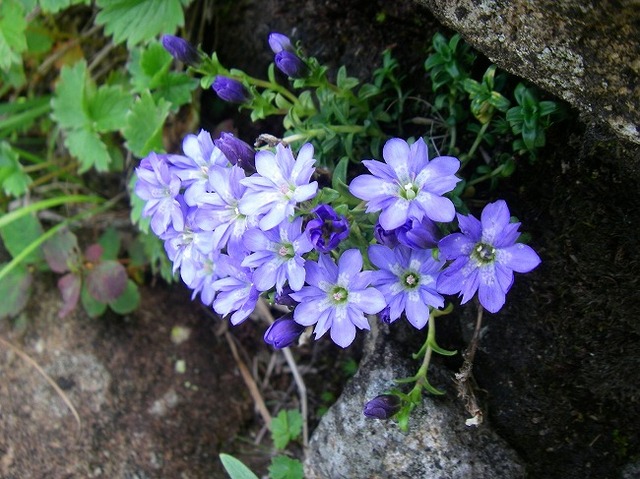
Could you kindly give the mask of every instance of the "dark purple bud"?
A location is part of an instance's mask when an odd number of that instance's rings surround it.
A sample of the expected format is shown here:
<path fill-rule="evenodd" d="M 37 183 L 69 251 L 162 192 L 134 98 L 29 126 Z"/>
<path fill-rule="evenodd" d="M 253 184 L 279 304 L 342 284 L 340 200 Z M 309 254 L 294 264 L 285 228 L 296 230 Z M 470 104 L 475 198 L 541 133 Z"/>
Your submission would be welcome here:
<path fill-rule="evenodd" d="M 386 246 L 392 249 L 396 247 L 399 243 L 397 233 L 398 229 L 392 230 L 387 230 L 383 229 L 381 225 L 377 223 L 374 228 L 374 236 L 378 243 Z M 399 228 L 402 228 L 411 224 L 408 222 Z"/>
<path fill-rule="evenodd" d="M 275 56 L 275 66 L 286 75 L 292 78 L 302 78 L 306 76 L 308 72 L 307 66 L 304 63 L 298 56 L 291 52 L 286 50 L 278 52 Z"/>
<path fill-rule="evenodd" d="M 231 78 L 219 75 L 215 77 L 212 87 L 216 93 L 222 100 L 233 103 L 245 103 L 249 98 L 249 93 L 241 82 Z"/>
<path fill-rule="evenodd" d="M 270 47 L 274 54 L 277 54 L 284 50 L 288 51 L 292 51 L 294 50 L 290 40 L 285 34 L 274 32 L 269 35 L 268 40 Z"/>
<path fill-rule="evenodd" d="M 367 403 L 366 404 L 363 412 L 365 416 L 369 418 L 388 419 L 397 413 L 401 408 L 401 398 L 392 394 L 384 394 L 376 397 Z"/>
<path fill-rule="evenodd" d="M 248 171 L 255 171 L 255 150 L 247 143 L 237 138 L 231 133 L 223 132 L 218 139 L 214 140 L 215 146 L 219 148 L 230 162 L 231 164 L 236 165 Z"/>
<path fill-rule="evenodd" d="M 332 207 L 326 204 L 321 204 L 311 211 L 318 217 L 307 222 L 306 231 L 310 240 L 316 250 L 322 253 L 326 253 L 336 248 L 341 241 L 348 237 L 349 233 L 349 223 L 345 217 L 338 215 Z"/>
<path fill-rule="evenodd" d="M 391 323 L 390 308 L 389 306 L 388 306 L 378 313 L 378 315 L 380 319 L 383 323 L 389 324 Z"/>
<path fill-rule="evenodd" d="M 275 348 L 280 349 L 286 348 L 296 342 L 305 329 L 305 327 L 295 322 L 292 318 L 292 314 L 287 314 L 273 323 L 267 330 L 264 335 L 264 341 Z"/>
<path fill-rule="evenodd" d="M 171 55 L 175 59 L 188 65 L 194 66 L 200 64 L 200 55 L 196 48 L 187 41 L 179 37 L 171 35 L 163 35 L 161 41 L 163 46 Z"/>
<path fill-rule="evenodd" d="M 277 292 L 274 299 L 275 303 L 284 306 L 294 307 L 299 303 L 289 296 L 293 291 L 287 283 L 283 288 L 281 292 Z"/>
<path fill-rule="evenodd" d="M 414 249 L 428 249 L 437 247 L 438 242 L 441 237 L 441 234 L 435 222 L 425 216 L 421 221 L 416 220 L 412 220 L 396 230 L 397 239 L 399 243 Z"/>

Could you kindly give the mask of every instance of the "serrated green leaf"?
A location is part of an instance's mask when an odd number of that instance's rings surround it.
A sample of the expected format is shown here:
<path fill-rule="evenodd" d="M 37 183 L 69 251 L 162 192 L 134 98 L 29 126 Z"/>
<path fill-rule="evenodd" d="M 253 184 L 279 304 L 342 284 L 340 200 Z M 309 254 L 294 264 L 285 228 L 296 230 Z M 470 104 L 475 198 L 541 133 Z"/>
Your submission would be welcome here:
<path fill-rule="evenodd" d="M 116 300 L 109 302 L 109 307 L 115 312 L 121 315 L 129 314 L 137 309 L 140 303 L 140 294 L 137 285 L 133 281 L 129 279 L 125 290 Z"/>
<path fill-rule="evenodd" d="M 0 319 L 7 317 L 13 317 L 19 314 L 21 310 L 25 307 L 31 293 L 32 275 L 24 264 L 16 267 L 0 280 L 0 295 L 3 299 L 0 302 Z M 4 267 L 7 263 L 0 265 Z"/>
<path fill-rule="evenodd" d="M 155 88 L 157 83 L 160 83 L 158 79 L 166 74 L 169 70 L 172 61 L 172 57 L 162 46 L 159 42 L 154 42 L 149 44 L 146 48 L 137 48 L 132 51 L 129 64 L 128 69 L 132 77 L 131 80 L 137 92 L 141 92 Z"/>
<path fill-rule="evenodd" d="M 48 13 L 56 13 L 69 7 L 73 5 L 80 4 L 84 4 L 88 5 L 90 2 L 90 0 L 39 0 L 40 6 L 43 12 Z"/>
<path fill-rule="evenodd" d="M 22 61 L 21 55 L 27 48 L 27 43 L 25 33 L 27 25 L 22 5 L 16 0 L 3 0 L 0 4 L 0 69 L 7 72 L 13 64 L 20 64 Z"/>
<path fill-rule="evenodd" d="M 151 151 L 164 151 L 162 139 L 163 128 L 164 122 L 168 115 L 170 108 L 170 103 L 160 98 L 156 104 L 149 91 L 145 91 L 134 103 L 127 117 L 126 125 L 123 131 L 123 135 L 127 141 L 127 147 L 135 155 L 139 157 L 143 157 Z"/>
<path fill-rule="evenodd" d="M 0 142 L 0 184 L 5 194 L 16 197 L 20 196 L 26 192 L 32 181 L 31 177 L 23 171 L 23 168 L 19 161 L 19 155 L 11 147 L 7 142 Z"/>
<path fill-rule="evenodd" d="M 258 477 L 246 466 L 240 461 L 234 457 L 226 454 L 220 454 L 219 456 L 224 468 L 229 475 L 231 479 L 258 479 Z"/>
<path fill-rule="evenodd" d="M 283 456 L 274 456 L 268 470 L 270 479 L 303 479 L 304 475 L 303 464 L 298 460 Z"/>
<path fill-rule="evenodd" d="M 98 301 L 92 297 L 88 290 L 86 283 L 84 283 L 82 287 L 81 294 L 81 302 L 85 311 L 89 316 L 93 318 L 101 316 L 105 312 L 107 308 L 107 304 Z"/>
<path fill-rule="evenodd" d="M 27 214 L 4 226 L 0 230 L 0 235 L 8 252 L 14 257 L 21 253 L 28 245 L 43 235 L 44 231 L 40 223 L 35 214 Z M 32 264 L 44 261 L 44 257 L 41 250 L 35 250 L 22 261 L 26 264 Z"/>
<path fill-rule="evenodd" d="M 79 172 L 84 173 L 93 167 L 99 172 L 103 172 L 108 171 L 111 160 L 107 147 L 98 134 L 87 128 L 75 129 L 67 131 L 67 135 L 65 139 L 65 144 L 73 156 L 77 158 L 80 163 Z"/>
<path fill-rule="evenodd" d="M 189 1 L 171 0 L 97 0 L 97 5 L 102 9 L 96 17 L 96 24 L 105 26 L 105 34 L 113 35 L 114 43 L 120 43 L 126 41 L 129 47 L 152 39 L 162 32 L 174 32 L 178 26 L 184 26 L 184 16 L 181 3 L 187 5 Z"/>
<path fill-rule="evenodd" d="M 162 83 L 158 85 L 154 93 L 155 100 L 163 99 L 170 102 L 173 110 L 177 110 L 178 107 L 191 102 L 192 98 L 191 92 L 197 87 L 198 81 L 182 73 L 170 72 L 162 79 Z"/>
<path fill-rule="evenodd" d="M 76 128 L 81 128 L 88 124 L 90 120 L 87 114 L 86 107 L 85 94 L 87 87 L 87 66 L 85 61 L 81 60 L 71 67 L 67 66 L 63 67 L 60 75 L 60 79 L 56 87 L 54 98 L 52 100 L 52 116 L 57 123 L 63 128 L 67 129 Z"/>
<path fill-rule="evenodd" d="M 124 125 L 131 101 L 131 96 L 120 86 L 101 86 L 92 97 L 88 99 L 88 115 L 92 123 L 93 129 L 98 132 L 117 131 Z"/>
<path fill-rule="evenodd" d="M 277 449 L 284 449 L 291 440 L 299 436 L 302 430 L 302 416 L 298 410 L 281 410 L 276 417 L 272 418 L 272 421 L 270 427 L 274 444 Z"/>

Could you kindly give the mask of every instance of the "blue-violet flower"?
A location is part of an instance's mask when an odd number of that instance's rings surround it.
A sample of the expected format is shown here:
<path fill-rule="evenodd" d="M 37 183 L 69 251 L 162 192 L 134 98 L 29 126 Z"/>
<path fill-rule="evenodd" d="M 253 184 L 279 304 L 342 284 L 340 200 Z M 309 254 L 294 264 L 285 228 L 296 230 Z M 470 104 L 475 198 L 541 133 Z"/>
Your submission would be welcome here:
<path fill-rule="evenodd" d="M 316 181 L 309 183 L 311 176 L 314 171 L 313 164 L 315 163 L 313 146 L 309 142 L 301 147 L 296 160 L 289 147 L 278 144 L 276 148 L 276 153 L 266 150 L 259 151 L 256 155 L 256 173 L 240 182 L 248 189 L 239 203 L 239 212 L 245 215 L 265 215 L 260 219 L 259 226 L 263 231 L 273 228 L 286 219 L 293 215 L 296 204 L 313 198 L 317 194 L 318 185 Z"/>
<path fill-rule="evenodd" d="M 338 215 L 334 209 L 328 204 L 320 204 L 311 211 L 317 216 L 308 222 L 305 229 L 311 242 L 317 251 L 322 253 L 326 253 L 336 248 L 340 242 L 349 236 L 349 222 L 344 216 Z"/>
<path fill-rule="evenodd" d="M 284 285 L 287 281 L 293 291 L 298 291 L 302 288 L 305 278 L 304 260 L 301 255 L 312 250 L 313 246 L 305 233 L 301 232 L 302 222 L 302 217 L 298 217 L 291 222 L 285 220 L 278 226 L 264 232 L 257 228 L 248 230 L 243 237 L 245 247 L 253 253 L 246 257 L 242 262 L 242 266 L 254 268 L 253 281 L 259 291 L 267 291 L 275 285 L 277 293 L 281 293 Z"/>
<path fill-rule="evenodd" d="M 501 200 L 485 205 L 479 222 L 473 215 L 466 216 L 458 214 L 458 221 L 461 232 L 448 235 L 439 242 L 440 253 L 445 259 L 454 261 L 438 277 L 437 288 L 440 293 L 447 294 L 461 293 L 463 304 L 470 300 L 478 290 L 479 303 L 487 310 L 494 313 L 500 310 L 504 304 L 506 295 L 514 281 L 513 272 L 527 273 L 540 264 L 541 260 L 531 247 L 516 242 L 520 234 L 518 230 L 520 223 L 510 223 L 510 215 L 506 202 Z"/>
<path fill-rule="evenodd" d="M 369 330 L 370 327 L 365 314 L 376 314 L 386 306 L 385 298 L 377 289 L 370 287 L 371 271 L 362 272 L 363 259 L 359 249 L 349 249 L 342 254 L 336 265 L 328 254 L 320 254 L 318 262 L 306 261 L 306 285 L 299 291 L 290 294 L 291 298 L 299 302 L 294 311 L 294 320 L 304 326 L 315 325 L 314 334 L 317 339 L 329 330 L 331 338 L 336 344 L 344 348 L 350 345 L 355 338 L 356 328 Z"/>
<path fill-rule="evenodd" d="M 268 42 L 270 47 L 274 54 L 278 54 L 282 51 L 292 51 L 294 50 L 290 40 L 286 35 L 275 32 L 271 32 L 268 37 Z"/>
<path fill-rule="evenodd" d="M 393 138 L 386 142 L 383 148 L 384 163 L 373 160 L 366 160 L 362 162 L 373 175 L 360 175 L 351 182 L 349 189 L 354 196 L 367 201 L 367 212 L 381 211 L 379 219 L 380 225 L 387 231 L 392 230 L 402 225 L 409 219 L 421 220 L 425 215 L 433 221 L 446 222 L 453 220 L 455 213 L 454 204 L 442 194 L 451 191 L 460 180 L 455 174 L 460 164 L 459 160 L 453 157 L 445 156 L 436 157 L 429 162 L 427 146 L 421 138 L 410 146 L 403 139 Z"/>
<path fill-rule="evenodd" d="M 168 157 L 177 155 L 161 155 L 151 152 L 148 156 L 142 159 L 136 170 L 137 179 L 134 191 L 136 195 L 146 202 L 142 212 L 142 217 L 151 217 L 150 225 L 155 235 L 162 235 L 171 225 L 177 231 L 181 231 L 184 227 L 184 214 L 181 206 L 177 198 L 180 192 L 181 182 L 179 178 L 170 168 Z"/>
<path fill-rule="evenodd" d="M 217 291 L 217 296 L 213 303 L 214 310 L 223 317 L 231 313 L 230 321 L 232 325 L 236 325 L 242 322 L 252 313 L 256 306 L 260 293 L 252 282 L 252 272 L 250 268 L 241 267 L 241 255 L 234 256 L 220 255 L 219 259 L 221 275 L 221 278 L 210 285 Z"/>
<path fill-rule="evenodd" d="M 429 249 L 417 250 L 411 249 L 403 245 L 399 245 L 392 250 L 385 245 L 369 245 L 368 254 L 370 260 L 379 270 L 373 272 L 372 284 L 384 295 L 385 300 L 389 307 L 389 322 L 394 322 L 404 312 L 408 321 L 417 329 L 422 329 L 427 323 L 429 316 L 429 308 L 441 308 L 444 304 L 444 298 L 436 291 L 436 280 L 445 261 L 435 261 Z"/>

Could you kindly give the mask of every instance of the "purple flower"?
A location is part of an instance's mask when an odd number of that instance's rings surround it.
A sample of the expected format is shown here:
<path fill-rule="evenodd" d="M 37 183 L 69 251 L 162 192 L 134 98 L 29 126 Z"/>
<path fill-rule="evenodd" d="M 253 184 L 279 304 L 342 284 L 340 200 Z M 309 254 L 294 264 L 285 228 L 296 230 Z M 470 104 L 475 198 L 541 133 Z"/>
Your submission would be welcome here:
<path fill-rule="evenodd" d="M 288 347 L 297 341 L 306 328 L 296 322 L 292 318 L 292 314 L 288 314 L 280 318 L 270 325 L 264 335 L 264 341 L 270 345 L 277 349 L 282 349 Z"/>
<path fill-rule="evenodd" d="M 146 157 L 142 159 L 136 170 L 138 179 L 135 186 L 135 194 L 146 202 L 141 216 L 151 217 L 150 225 L 156 235 L 161 235 L 171 226 L 177 231 L 181 231 L 184 227 L 184 218 L 181 206 L 177 199 L 180 189 L 181 183 L 179 178 L 170 168 L 168 157 L 173 155 L 159 155 L 153 152 Z"/>
<path fill-rule="evenodd" d="M 269 34 L 268 40 L 270 47 L 274 54 L 278 54 L 282 51 L 292 51 L 294 50 L 290 40 L 286 35 L 277 32 L 273 32 Z"/>
<path fill-rule="evenodd" d="M 370 330 L 365 314 L 376 314 L 386 306 L 384 296 L 376 289 L 369 286 L 372 278 L 369 271 L 361 272 L 363 261 L 360 251 L 356 249 L 349 249 L 342 254 L 336 265 L 328 254 L 320 254 L 318 262 L 309 261 L 305 264 L 307 285 L 297 292 L 290 294 L 291 298 L 300 302 L 294 311 L 294 320 L 304 326 L 316 325 L 314 331 L 316 339 L 331 329 L 331 339 L 338 345 L 344 348 L 350 345 L 355 338 L 356 328 Z"/>
<path fill-rule="evenodd" d="M 349 223 L 345 217 L 337 214 L 331 206 L 326 204 L 320 204 L 311 211 L 318 217 L 311 220 L 307 223 L 306 230 L 311 242 L 314 246 L 316 250 L 322 253 L 327 253 L 337 247 L 340 242 L 349 236 Z"/>
<path fill-rule="evenodd" d="M 299 303 L 290 297 L 290 294 L 294 292 L 289 285 L 285 285 L 280 293 L 276 292 L 274 299 L 274 302 L 279 305 L 286 306 L 293 308 Z"/>
<path fill-rule="evenodd" d="M 239 212 L 245 215 L 265 215 L 260 219 L 259 226 L 263 231 L 273 228 L 292 215 L 296 204 L 313 198 L 317 194 L 318 185 L 316 181 L 309 183 L 311 176 L 314 171 L 313 164 L 315 163 L 313 146 L 308 142 L 300 150 L 296 161 L 289 147 L 277 144 L 275 154 L 266 150 L 259 151 L 255 156 L 257 173 L 240 182 L 248 189 L 239 203 Z"/>
<path fill-rule="evenodd" d="M 198 206 L 203 200 L 203 195 L 208 191 L 209 170 L 213 165 L 223 166 L 227 166 L 229 162 L 221 150 L 214 145 L 209 132 L 202 130 L 197 136 L 193 134 L 189 134 L 183 139 L 182 146 L 185 156 L 174 155 L 172 163 L 176 174 L 182 181 L 182 187 L 185 188 L 184 194 L 185 202 L 190 206 Z"/>
<path fill-rule="evenodd" d="M 232 165 L 236 165 L 242 168 L 246 171 L 255 171 L 255 150 L 247 143 L 237 138 L 232 133 L 224 132 L 220 134 L 220 138 L 213 141 L 216 147 L 221 150 Z"/>
<path fill-rule="evenodd" d="M 369 260 L 380 270 L 373 272 L 373 284 L 384 296 L 385 300 L 389 307 L 389 322 L 394 322 L 404 312 L 409 322 L 417 329 L 422 329 L 427 323 L 429 316 L 429 308 L 441 308 L 444 304 L 444 299 L 436 290 L 436 281 L 444 262 L 434 260 L 431 254 L 431 250 L 414 250 L 400 244 L 394 250 L 382 245 L 370 245 L 368 251 Z"/>
<path fill-rule="evenodd" d="M 440 253 L 445 259 L 454 261 L 441 273 L 437 283 L 437 288 L 440 293 L 447 294 L 461 293 L 463 304 L 470 300 L 478 290 L 478 299 L 484 308 L 494 313 L 500 310 L 505 303 L 506 295 L 514 281 L 513 272 L 527 273 L 540 264 L 541 260 L 531 247 L 516 242 L 520 234 L 518 230 L 520 223 L 510 223 L 510 214 L 505 201 L 500 200 L 485 206 L 482 212 L 480 222 L 473 216 L 457 215 L 461 232 L 448 235 L 439 242 Z"/>
<path fill-rule="evenodd" d="M 378 396 L 366 403 L 363 412 L 366 417 L 377 419 L 389 419 L 401 409 L 401 398 L 396 395 L 390 394 L 386 394 Z"/>
<path fill-rule="evenodd" d="M 214 80 L 212 87 L 216 93 L 222 100 L 233 103 L 243 103 L 249 100 L 250 96 L 243 84 L 237 80 L 225 76 L 217 75 Z"/>
<path fill-rule="evenodd" d="M 252 282 L 252 272 L 249 268 L 241 267 L 241 262 L 242 256 L 235 256 L 220 255 L 219 260 L 220 264 L 221 278 L 214 282 L 211 285 L 218 293 L 213 304 L 215 311 L 223 317 L 231 313 L 230 321 L 234 326 L 244 321 L 254 310 L 259 298 L 260 293 Z"/>
<path fill-rule="evenodd" d="M 196 48 L 187 41 L 179 37 L 171 35 L 163 35 L 161 41 L 163 46 L 171 55 L 175 59 L 188 65 L 194 66 L 200 63 L 200 55 Z"/>
<path fill-rule="evenodd" d="M 176 230 L 170 225 L 165 232 L 159 236 L 164 242 L 165 250 L 170 261 L 173 261 L 173 270 L 174 274 L 180 267 L 184 276 L 189 277 L 195 274 L 193 270 L 198 266 L 191 261 L 195 254 L 194 249 L 205 255 L 211 253 L 213 250 L 212 238 L 213 234 L 211 231 L 203 231 L 195 224 L 194 219 L 196 212 L 196 208 L 190 208 L 181 202 L 183 211 L 183 215 L 185 219 L 184 228 L 180 231 Z"/>
<path fill-rule="evenodd" d="M 286 50 L 282 50 L 275 55 L 274 61 L 277 68 L 286 75 L 292 78 L 302 78 L 306 76 L 308 72 L 307 66 L 305 64 L 296 54 Z"/>
<path fill-rule="evenodd" d="M 212 192 L 202 197 L 202 203 L 196 213 L 195 222 L 202 230 L 214 232 L 212 240 L 214 250 L 226 248 L 240 253 L 245 251 L 242 238 L 246 230 L 257 225 L 257 217 L 244 215 L 238 209 L 239 202 L 247 188 L 241 183 L 245 176 L 244 170 L 236 166 L 225 168 L 218 166 L 212 166 L 209 171 L 208 187 Z"/>
<path fill-rule="evenodd" d="M 455 176 L 460 164 L 459 160 L 453 157 L 441 156 L 429 161 L 427 146 L 421 138 L 410 146 L 403 139 L 393 138 L 387 141 L 383 149 L 384 163 L 373 160 L 366 160 L 362 162 L 373 175 L 360 175 L 351 182 L 349 189 L 354 196 L 367 201 L 367 212 L 382 211 L 379 218 L 380 225 L 387 231 L 400 227 L 409 219 L 421 220 L 425 215 L 433 221 L 446 222 L 453 220 L 456 212 L 452 201 L 441 195 L 452 190 L 460 179 Z"/>
<path fill-rule="evenodd" d="M 182 267 L 180 273 L 182 280 L 192 291 L 192 300 L 200 293 L 201 302 L 205 305 L 210 306 L 213 302 L 218 291 L 214 283 L 221 278 L 219 257 L 221 252 L 215 250 L 208 254 L 203 254 L 196 249 L 191 251 L 192 255 L 187 263 L 188 267 Z"/>
<path fill-rule="evenodd" d="M 399 227 L 396 231 L 398 242 L 413 249 L 427 249 L 437 247 L 438 241 L 442 235 L 434 222 L 425 216 L 422 220 L 411 219 L 404 227 Z"/>
<path fill-rule="evenodd" d="M 258 290 L 267 291 L 275 285 L 277 293 L 282 293 L 284 284 L 288 281 L 289 285 L 294 292 L 300 290 L 304 284 L 305 274 L 303 254 L 308 252 L 314 248 L 305 233 L 301 233 L 302 217 L 298 217 L 292 222 L 284 221 L 278 226 L 264 232 L 256 228 L 248 230 L 243 237 L 244 245 L 248 250 L 253 252 L 242 261 L 242 266 L 254 268 L 253 280 Z"/>

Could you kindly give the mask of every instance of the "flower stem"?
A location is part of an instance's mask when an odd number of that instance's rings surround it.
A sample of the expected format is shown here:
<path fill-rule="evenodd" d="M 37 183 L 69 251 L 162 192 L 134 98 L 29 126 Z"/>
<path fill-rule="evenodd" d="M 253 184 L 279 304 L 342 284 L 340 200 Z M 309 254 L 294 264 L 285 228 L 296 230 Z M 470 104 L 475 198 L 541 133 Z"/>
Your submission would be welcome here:
<path fill-rule="evenodd" d="M 476 136 L 475 140 L 471 147 L 467 153 L 461 156 L 461 165 L 460 170 L 466 166 L 466 165 L 472 158 L 483 139 L 487 129 L 488 129 L 490 122 L 484 123 L 481 128 L 478 132 Z"/>

